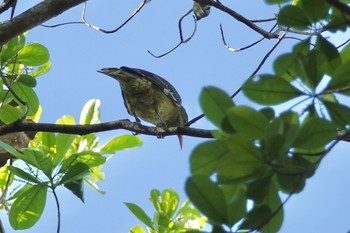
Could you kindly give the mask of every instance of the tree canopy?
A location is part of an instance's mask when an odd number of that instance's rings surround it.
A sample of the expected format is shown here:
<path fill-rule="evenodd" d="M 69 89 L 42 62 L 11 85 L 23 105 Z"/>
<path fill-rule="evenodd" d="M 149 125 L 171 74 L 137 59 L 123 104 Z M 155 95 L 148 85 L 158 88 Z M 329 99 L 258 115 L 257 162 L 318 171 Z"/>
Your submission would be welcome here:
<path fill-rule="evenodd" d="M 157 2 L 145 0 L 139 4 L 131 15 L 124 12 L 126 20 L 110 31 L 87 20 L 87 2 L 83 3 L 82 20 L 52 25 L 43 24 L 48 20 L 83 2 L 45 0 L 12 18 L 13 11 L 21 2 L 5 0 L 1 6 L 0 13 L 12 8 L 11 19 L 0 24 L 0 74 L 1 78 L 0 99 L 0 141 L 1 165 L 0 172 L 1 204 L 8 216 L 12 228 L 16 230 L 29 229 L 35 225 L 44 211 L 48 194 L 53 194 L 57 212 L 56 232 L 61 232 L 61 207 L 57 191 L 58 186 L 67 189 L 84 202 L 84 186 L 88 185 L 97 192 L 104 193 L 99 187 L 99 182 L 105 178 L 103 167 L 116 152 L 142 146 L 142 140 L 134 134 L 162 137 L 181 134 L 200 139 L 188 156 L 190 173 L 183 185 L 189 200 L 180 205 L 180 195 L 171 188 L 171 183 L 162 190 L 155 188 L 150 191 L 150 200 L 155 210 L 153 217 L 140 205 L 127 201 L 125 205 L 143 225 L 134 226 L 129 232 L 262 232 L 267 233 L 278 232 L 283 225 L 286 204 L 292 196 L 303 191 L 308 180 L 316 175 L 320 165 L 339 144 L 350 140 L 350 108 L 348 101 L 350 82 L 350 38 L 340 42 L 335 39 L 340 34 L 346 34 L 350 16 L 350 0 L 269 0 L 261 1 L 264 6 L 273 8 L 275 14 L 263 19 L 251 19 L 235 9 L 234 4 L 212 0 L 194 0 L 178 19 L 179 42 L 163 53 L 158 54 L 149 49 L 147 55 L 160 64 L 180 50 L 185 50 L 192 46 L 198 36 L 207 36 L 198 28 L 210 18 L 229 17 L 230 21 L 238 22 L 258 38 L 253 42 L 242 34 L 235 32 L 246 45 L 237 49 L 229 45 L 226 26 L 220 24 L 218 35 L 226 48 L 225 53 L 237 56 L 247 51 L 252 51 L 266 40 L 272 41 L 266 51 L 260 55 L 258 64 L 250 64 L 249 60 L 244 61 L 249 68 L 241 85 L 230 79 L 230 88 L 218 87 L 205 83 L 201 77 L 184 78 L 187 83 L 192 82 L 201 88 L 198 100 L 201 114 L 191 118 L 185 127 L 160 128 L 120 119 L 101 122 L 101 100 L 92 98 L 85 103 L 78 120 L 69 115 L 64 115 L 55 122 L 42 122 L 40 118 L 45 113 L 40 104 L 44 100 L 37 94 L 42 77 L 49 75 L 54 64 L 50 57 L 50 49 L 39 42 L 27 42 L 27 31 L 38 26 L 52 31 L 75 26 L 87 28 L 101 37 L 111 34 L 127 37 L 131 42 L 133 36 L 146 37 L 155 34 L 144 32 L 140 35 L 127 29 L 136 17 L 142 18 L 142 12 L 148 5 L 157 8 Z M 220 64 L 222 58 L 209 52 L 206 58 L 211 66 L 193 63 L 186 67 L 179 59 L 174 66 L 202 70 L 208 75 L 234 77 L 237 72 L 233 69 L 215 70 Z M 125 130 L 130 132 L 109 138 L 103 142 L 99 139 L 97 133 L 113 130 Z M 117 52 L 122 43 L 110 48 L 98 47 L 105 53 L 113 53 L 116 60 L 122 61 L 123 55 Z M 92 42 L 77 63 L 90 59 L 96 44 Z M 286 40 L 291 46 L 280 54 L 278 49 Z M 78 76 L 79 71 L 73 71 L 75 63 L 65 68 Z M 273 68 L 267 71 L 262 68 L 268 64 Z M 129 52 L 140 56 L 139 50 Z M 206 119 L 209 123 L 200 125 Z M 167 149 L 172 153 L 176 149 Z"/>

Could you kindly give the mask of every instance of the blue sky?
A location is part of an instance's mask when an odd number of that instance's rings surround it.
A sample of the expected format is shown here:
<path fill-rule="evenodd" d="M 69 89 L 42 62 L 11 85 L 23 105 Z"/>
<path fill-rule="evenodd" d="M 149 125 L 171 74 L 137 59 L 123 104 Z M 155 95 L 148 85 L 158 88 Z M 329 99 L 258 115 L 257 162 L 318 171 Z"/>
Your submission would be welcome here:
<path fill-rule="evenodd" d="M 225 49 L 222 43 L 218 24 L 223 23 L 227 43 L 233 47 L 243 47 L 257 40 L 261 36 L 225 14 L 213 9 L 209 17 L 199 21 L 195 37 L 172 53 L 158 60 L 147 53 L 147 49 L 157 54 L 165 52 L 177 44 L 179 40 L 177 24 L 179 17 L 191 8 L 193 1 L 165 1 L 153 0 L 126 26 L 115 34 L 103 34 L 82 25 L 72 25 L 50 29 L 38 26 L 27 34 L 27 41 L 38 41 L 50 50 L 52 69 L 48 74 L 39 78 L 36 90 L 43 108 L 41 122 L 52 122 L 64 115 L 72 115 L 78 120 L 82 106 L 89 100 L 96 98 L 101 100 L 101 121 L 108 121 L 127 118 L 132 119 L 124 107 L 118 83 L 114 80 L 96 72 L 99 68 L 126 66 L 145 69 L 164 77 L 176 87 L 181 96 L 190 119 L 202 113 L 197 99 L 203 86 L 214 85 L 232 94 L 255 69 L 262 58 L 275 42 L 267 40 L 248 50 L 235 54 Z M 184 183 L 189 173 L 189 156 L 193 148 L 205 139 L 184 137 L 184 149 L 180 150 L 176 136 L 163 139 L 140 135 L 144 143 L 141 148 L 119 152 L 103 168 L 107 179 L 99 184 L 102 190 L 106 191 L 106 195 L 99 194 L 85 186 L 85 205 L 67 190 L 60 189 L 58 193 L 61 204 L 62 220 L 62 232 L 78 233 L 85 232 L 102 232 L 107 233 L 126 232 L 139 222 L 124 205 L 123 202 L 134 202 L 145 208 L 149 215 L 154 214 L 151 204 L 148 200 L 151 189 L 156 188 L 160 190 L 171 188 L 179 192 L 185 202 Z M 313 178 L 309 179 L 303 192 L 292 197 L 285 207 L 285 221 L 281 230 L 282 233 L 305 232 L 345 232 L 350 230 L 350 224 L 348 218 L 350 212 L 348 176 L 350 159 L 346 151 L 348 144 L 342 143 L 326 157 Z M 116 28 L 131 14 L 141 1 L 131 0 L 127 1 L 91 0 L 88 4 L 86 19 L 91 23 L 108 30 Z M 274 6 L 265 6 L 264 1 L 248 0 L 235 2 L 229 6 L 250 19 L 270 18 L 279 10 Z M 57 222 L 55 205 L 52 195 L 48 195 L 48 201 L 44 214 L 36 226 L 24 232 L 55 232 Z M 46 23 L 53 24 L 71 21 L 79 21 L 83 6 L 78 6 Z M 285 40 L 261 69 L 260 73 L 270 73 L 272 61 L 277 55 L 289 50 L 295 41 Z M 113 131 L 99 134 L 101 142 L 106 142 L 109 138 L 129 132 L 121 131 Z M 19 1 L 16 14 L 30 7 L 35 1 Z M 211 129 L 212 125 L 207 120 L 200 120 L 193 127 Z M 193 20 L 189 17 L 184 24 L 184 32 L 189 34 L 193 28 Z M 235 100 L 236 104 L 249 104 L 241 93 Z M 12 231 L 3 212 L 1 218 L 8 232 Z M 3 21 L 10 14 L 6 12 L 0 17 Z M 267 30 L 272 25 L 266 24 Z"/>

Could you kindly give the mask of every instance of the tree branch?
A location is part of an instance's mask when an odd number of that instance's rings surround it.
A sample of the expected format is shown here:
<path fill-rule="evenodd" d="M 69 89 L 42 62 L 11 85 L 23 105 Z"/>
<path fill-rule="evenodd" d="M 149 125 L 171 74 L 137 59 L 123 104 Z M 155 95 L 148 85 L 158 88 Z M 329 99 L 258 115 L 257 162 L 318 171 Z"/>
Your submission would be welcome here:
<path fill-rule="evenodd" d="M 209 0 L 195 0 L 193 1 L 197 2 L 202 5 L 209 5 L 214 7 L 228 14 L 237 20 L 237 21 L 241 22 L 266 38 L 270 39 L 273 38 L 278 38 L 278 34 L 268 32 L 265 30 L 259 27 L 251 21 L 238 13 L 230 8 L 224 5 L 219 1 Z"/>
<path fill-rule="evenodd" d="M 23 122 L 17 121 L 10 124 L 4 125 L 0 127 L 0 135 L 16 132 L 27 132 L 31 131 L 40 132 L 55 132 L 71 134 L 83 135 L 91 133 L 101 132 L 122 129 L 137 133 L 148 135 L 160 136 L 179 135 L 177 134 L 184 135 L 202 138 L 213 138 L 210 130 L 198 129 L 194 128 L 182 127 L 171 127 L 167 129 L 162 128 L 158 127 L 152 127 L 143 125 L 136 123 L 131 122 L 128 120 L 116 120 L 118 121 L 107 122 L 98 124 L 90 125 L 69 125 L 57 124 L 43 123 Z"/>
<path fill-rule="evenodd" d="M 0 45 L 4 44 L 14 37 L 19 35 L 58 15 L 71 8 L 86 1 L 87 0 L 45 0 L 40 3 L 17 16 L 11 20 L 1 25 L 0 26 Z"/>

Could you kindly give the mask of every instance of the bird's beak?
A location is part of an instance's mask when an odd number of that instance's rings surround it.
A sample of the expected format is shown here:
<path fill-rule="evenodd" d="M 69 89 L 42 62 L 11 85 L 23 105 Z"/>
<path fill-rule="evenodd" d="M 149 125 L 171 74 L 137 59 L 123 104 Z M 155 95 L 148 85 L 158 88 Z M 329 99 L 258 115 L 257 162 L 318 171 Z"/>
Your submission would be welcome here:
<path fill-rule="evenodd" d="M 181 149 L 182 149 L 183 145 L 183 136 L 181 135 L 177 135 L 178 137 L 179 144 Z"/>

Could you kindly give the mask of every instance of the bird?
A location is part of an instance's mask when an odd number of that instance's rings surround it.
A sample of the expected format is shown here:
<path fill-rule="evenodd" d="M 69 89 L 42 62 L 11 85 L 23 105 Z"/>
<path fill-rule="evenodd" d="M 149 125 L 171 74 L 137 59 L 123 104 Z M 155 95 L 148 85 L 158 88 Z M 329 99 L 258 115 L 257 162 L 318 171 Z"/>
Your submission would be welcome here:
<path fill-rule="evenodd" d="M 176 89 L 165 79 L 151 72 L 141 69 L 123 66 L 119 68 L 103 68 L 97 71 L 109 76 L 118 81 L 120 85 L 122 97 L 123 97 L 125 107 L 130 115 L 135 117 L 137 123 L 141 123 L 140 119 L 155 125 L 155 126 L 164 128 L 173 127 L 183 127 L 188 121 L 188 116 L 185 109 L 182 105 L 182 101 L 180 96 Z M 182 135 L 178 135 L 180 147 L 182 149 L 183 140 Z"/>

